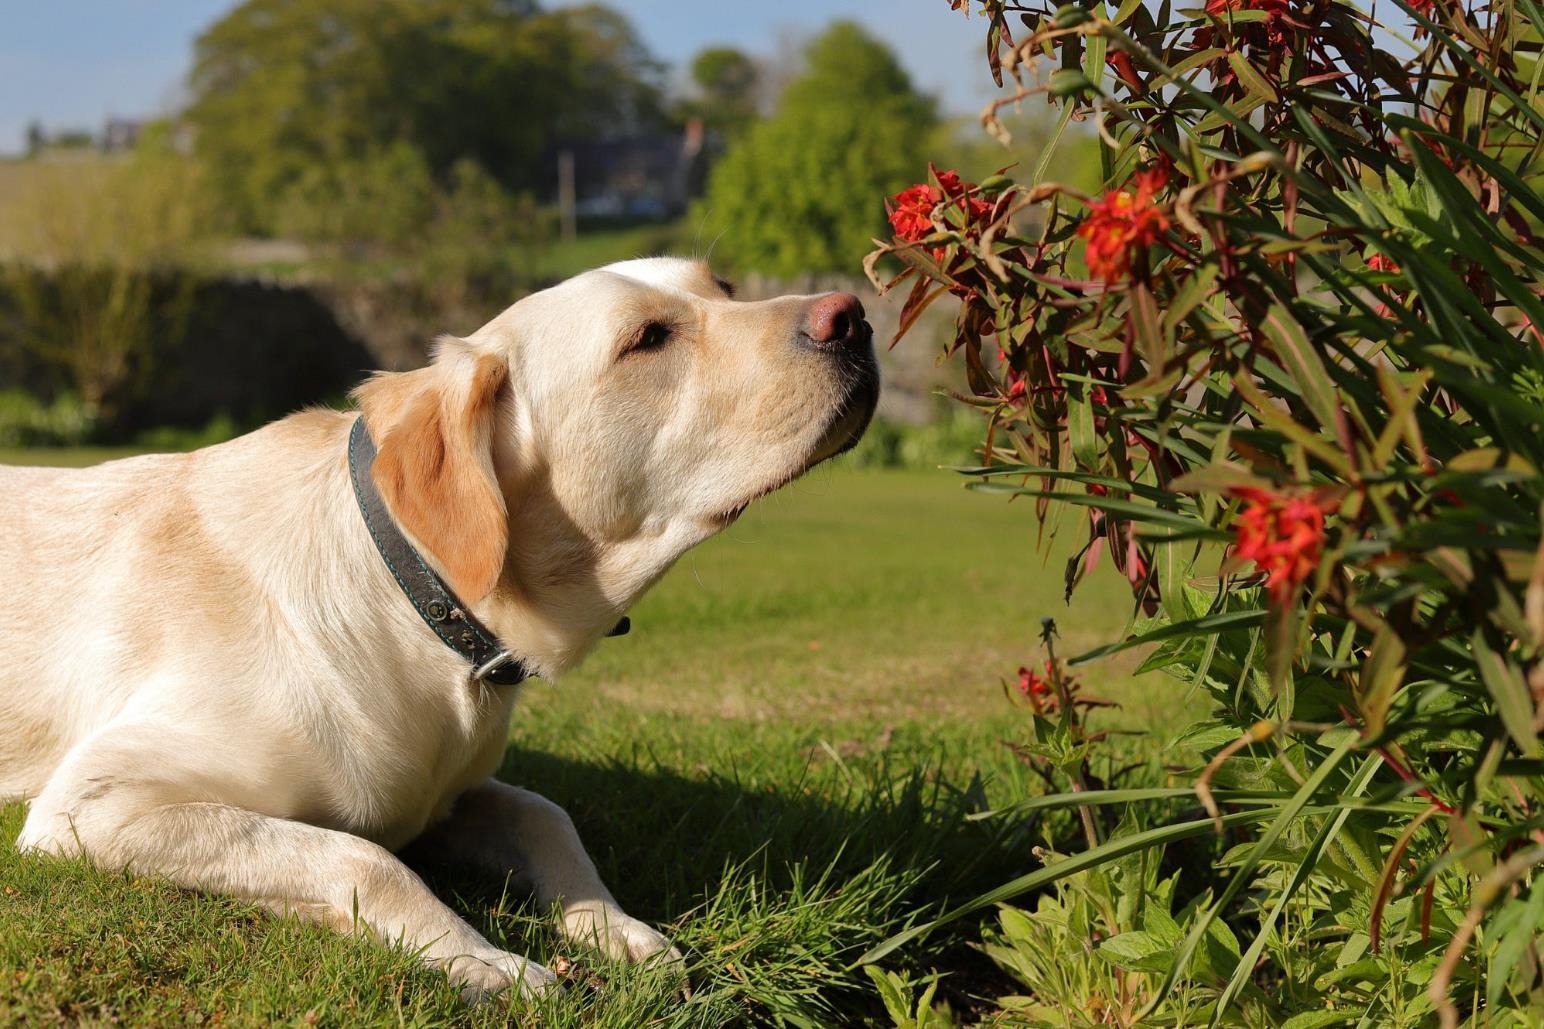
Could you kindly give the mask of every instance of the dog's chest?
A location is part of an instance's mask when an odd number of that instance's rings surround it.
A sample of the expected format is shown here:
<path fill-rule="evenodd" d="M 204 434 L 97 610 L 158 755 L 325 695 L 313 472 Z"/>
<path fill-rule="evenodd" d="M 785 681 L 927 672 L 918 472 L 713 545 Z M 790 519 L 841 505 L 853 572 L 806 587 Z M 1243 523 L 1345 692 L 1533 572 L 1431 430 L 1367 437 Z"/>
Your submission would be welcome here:
<path fill-rule="evenodd" d="M 408 843 L 435 822 L 447 816 L 457 797 L 493 774 L 503 758 L 516 690 L 513 686 L 479 694 L 476 687 L 467 687 L 471 692 L 439 704 L 422 704 L 393 712 L 388 724 L 377 724 L 381 746 L 360 746 L 346 761 L 349 767 L 336 781 L 340 791 L 332 807 L 345 813 L 345 829 L 393 849 Z"/>

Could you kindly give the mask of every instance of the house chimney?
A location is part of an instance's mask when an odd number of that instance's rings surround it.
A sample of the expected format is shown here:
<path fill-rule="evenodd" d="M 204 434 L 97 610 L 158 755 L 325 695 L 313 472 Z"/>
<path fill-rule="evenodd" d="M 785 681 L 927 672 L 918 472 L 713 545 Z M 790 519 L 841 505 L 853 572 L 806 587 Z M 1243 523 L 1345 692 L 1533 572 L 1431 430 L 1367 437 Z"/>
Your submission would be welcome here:
<path fill-rule="evenodd" d="M 700 117 L 692 117 L 686 122 L 683 143 L 683 154 L 689 160 L 697 156 L 702 151 L 705 135 L 705 129 L 703 121 Z"/>

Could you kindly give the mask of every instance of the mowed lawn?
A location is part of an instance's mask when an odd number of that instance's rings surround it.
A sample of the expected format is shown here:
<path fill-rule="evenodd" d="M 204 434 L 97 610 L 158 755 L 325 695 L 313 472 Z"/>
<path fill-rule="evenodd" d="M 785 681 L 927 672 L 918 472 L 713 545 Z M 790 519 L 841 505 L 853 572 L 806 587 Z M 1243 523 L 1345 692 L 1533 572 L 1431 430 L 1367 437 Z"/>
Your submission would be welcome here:
<path fill-rule="evenodd" d="M 156 1024 L 174 1021 L 561 1025 L 888 1024 L 866 974 L 849 966 L 861 951 L 908 922 L 1033 868 L 1038 828 L 965 817 L 1037 788 L 1002 741 L 1021 737 L 1025 716 L 1006 701 L 1001 683 L 1022 663 L 1039 663 L 1040 617 L 1056 617 L 1064 655 L 1114 638 L 1130 613 L 1129 592 L 1106 568 L 1069 607 L 1060 600 L 1065 547 L 1039 548 L 1031 506 L 968 492 L 946 471 L 859 471 L 834 463 L 761 503 L 718 538 L 688 555 L 634 611 L 632 635 L 606 641 L 575 675 L 526 688 L 501 777 L 538 790 L 568 808 L 618 899 L 635 914 L 663 925 L 688 955 L 693 990 L 687 999 L 661 974 L 615 966 L 557 939 L 550 918 L 494 882 L 469 880 L 415 855 L 436 891 L 499 943 L 549 964 L 572 962 L 567 989 L 535 1010 L 504 1002 L 466 1010 L 440 975 L 418 969 L 409 956 L 152 879 L 18 857 L 11 847 L 24 809 L 0 807 L 0 1021 Z M 971 946 L 973 923 L 887 959 L 886 967 L 910 975 L 945 974 L 942 994 L 970 1018 L 990 1017 L 993 997 L 1016 991 Z M 1131 662 L 1094 664 L 1081 672 L 1087 691 L 1122 702 L 1106 724 L 1164 728 L 1183 693 L 1166 682 L 1131 680 Z M 0 460 L 80 462 L 106 454 L 0 452 Z"/>

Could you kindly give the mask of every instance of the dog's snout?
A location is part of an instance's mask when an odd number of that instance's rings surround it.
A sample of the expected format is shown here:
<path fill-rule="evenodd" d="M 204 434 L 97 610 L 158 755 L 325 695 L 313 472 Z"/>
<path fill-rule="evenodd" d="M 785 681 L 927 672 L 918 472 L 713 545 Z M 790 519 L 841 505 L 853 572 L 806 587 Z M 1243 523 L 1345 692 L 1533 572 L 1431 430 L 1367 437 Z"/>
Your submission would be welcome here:
<path fill-rule="evenodd" d="M 855 344 L 863 340 L 866 334 L 865 312 L 859 299 L 852 293 L 838 292 L 825 295 L 812 302 L 806 312 L 802 332 L 805 339 L 822 349 L 835 349 Z"/>

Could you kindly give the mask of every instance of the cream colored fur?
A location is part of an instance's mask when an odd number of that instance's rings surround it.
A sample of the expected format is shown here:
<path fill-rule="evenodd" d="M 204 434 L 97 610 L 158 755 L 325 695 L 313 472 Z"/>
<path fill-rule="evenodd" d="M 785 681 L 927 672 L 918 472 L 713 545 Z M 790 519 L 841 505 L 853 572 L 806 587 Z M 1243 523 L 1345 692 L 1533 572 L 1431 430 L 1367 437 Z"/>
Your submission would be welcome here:
<path fill-rule="evenodd" d="M 472 996 L 553 983 L 547 969 L 490 945 L 435 897 L 392 853 L 411 841 L 529 884 L 539 905 L 561 904 L 565 932 L 626 960 L 679 956 L 662 935 L 624 913 L 599 879 L 564 811 L 537 794 L 496 781 L 516 689 L 486 686 L 422 624 L 377 554 L 351 494 L 345 449 L 353 414 L 308 410 L 227 443 L 188 454 L 138 457 L 83 470 L 0 468 L 0 798 L 31 801 L 19 845 L 28 852 L 86 855 L 100 866 L 163 874 L 191 888 L 223 892 L 419 950 Z M 359 393 L 369 426 L 396 469 L 376 476 L 397 520 L 481 619 L 547 679 L 572 667 L 683 551 L 720 529 L 748 502 L 855 440 L 878 389 L 871 360 L 844 363 L 796 341 L 812 298 L 733 303 L 700 263 L 656 258 L 594 271 L 523 300 L 465 340 L 444 341 L 429 369 L 372 379 Z M 648 322 L 672 325 L 671 343 L 653 352 L 622 353 Z"/>

